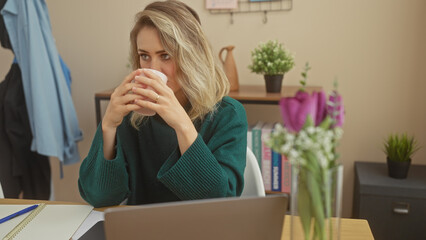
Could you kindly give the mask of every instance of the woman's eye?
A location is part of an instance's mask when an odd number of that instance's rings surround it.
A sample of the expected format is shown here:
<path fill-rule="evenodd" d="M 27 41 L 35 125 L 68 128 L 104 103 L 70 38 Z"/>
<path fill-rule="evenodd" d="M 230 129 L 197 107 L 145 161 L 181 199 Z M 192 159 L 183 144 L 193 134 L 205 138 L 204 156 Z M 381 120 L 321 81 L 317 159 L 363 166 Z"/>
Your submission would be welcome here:
<path fill-rule="evenodd" d="M 140 54 L 140 58 L 145 61 L 149 59 L 149 56 L 146 54 Z"/>
<path fill-rule="evenodd" d="M 169 60 L 170 59 L 170 55 L 168 54 L 162 54 L 161 57 L 163 60 Z"/>

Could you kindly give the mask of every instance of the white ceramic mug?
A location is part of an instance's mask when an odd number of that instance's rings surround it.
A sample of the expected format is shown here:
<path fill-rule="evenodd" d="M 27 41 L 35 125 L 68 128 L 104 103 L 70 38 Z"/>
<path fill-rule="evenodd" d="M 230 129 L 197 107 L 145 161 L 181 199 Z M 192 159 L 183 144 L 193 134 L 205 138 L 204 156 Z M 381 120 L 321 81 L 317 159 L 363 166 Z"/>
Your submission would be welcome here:
<path fill-rule="evenodd" d="M 153 110 L 146 108 L 142 108 L 139 110 L 134 111 L 142 115 L 147 116 L 152 116 L 156 114 L 157 113 Z M 161 78 L 161 80 L 165 83 L 167 83 L 168 78 L 167 77 L 165 74 L 159 71 L 152 69 L 145 69 L 143 70 L 148 70 L 152 72 Z M 149 99 L 145 100 L 148 101 L 154 102 L 153 100 Z M 143 72 L 142 72 L 140 76 L 145 76 Z M 149 89 L 154 90 L 150 87 L 146 88 Z"/>

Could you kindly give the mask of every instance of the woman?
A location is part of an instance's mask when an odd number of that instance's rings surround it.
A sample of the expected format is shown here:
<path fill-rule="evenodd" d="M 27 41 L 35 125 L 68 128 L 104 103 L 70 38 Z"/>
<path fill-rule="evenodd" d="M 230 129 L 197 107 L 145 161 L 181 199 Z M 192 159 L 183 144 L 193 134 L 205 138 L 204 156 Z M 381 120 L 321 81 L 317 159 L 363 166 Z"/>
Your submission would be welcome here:
<path fill-rule="evenodd" d="M 196 199 L 239 196 L 243 190 L 247 139 L 247 122 L 244 108 L 235 100 L 226 96 L 229 90 L 229 84 L 223 72 L 215 62 L 208 42 L 201 28 L 198 16 L 195 11 L 179 1 L 152 2 L 136 16 L 136 22 L 130 35 L 133 66 L 136 70 L 126 77 L 113 93 L 102 122 L 98 128 L 89 153 L 80 167 L 79 187 L 81 195 L 86 201 L 96 207 L 119 204 L 127 198 L 127 204 L 141 204 Z M 151 117 L 142 116 L 135 112 L 142 108 L 154 110 L 157 114 Z M 157 70 L 165 74 L 168 79 L 167 84 L 161 81 L 160 77 L 145 68 Z"/>

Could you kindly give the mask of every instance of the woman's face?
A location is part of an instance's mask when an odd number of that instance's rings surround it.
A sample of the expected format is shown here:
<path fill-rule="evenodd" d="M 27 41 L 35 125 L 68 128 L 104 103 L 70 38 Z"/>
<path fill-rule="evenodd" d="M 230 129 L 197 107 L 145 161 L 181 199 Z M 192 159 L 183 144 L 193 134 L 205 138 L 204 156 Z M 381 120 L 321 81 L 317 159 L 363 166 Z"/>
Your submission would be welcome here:
<path fill-rule="evenodd" d="M 167 76 L 168 80 L 167 84 L 173 91 L 180 102 L 181 102 L 180 96 L 183 96 L 180 84 L 177 82 L 176 75 L 176 66 L 175 61 L 171 57 L 164 49 L 161 43 L 157 29 L 150 27 L 143 27 L 139 32 L 137 36 L 137 50 L 139 55 L 140 65 L 141 68 L 147 68 L 154 69 L 163 73 Z"/>

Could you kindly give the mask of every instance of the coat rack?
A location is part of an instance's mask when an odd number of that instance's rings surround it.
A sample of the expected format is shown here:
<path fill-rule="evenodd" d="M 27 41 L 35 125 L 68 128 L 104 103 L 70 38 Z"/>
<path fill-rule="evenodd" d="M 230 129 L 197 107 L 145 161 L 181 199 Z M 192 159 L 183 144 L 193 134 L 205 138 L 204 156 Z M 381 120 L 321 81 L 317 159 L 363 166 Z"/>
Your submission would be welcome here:
<path fill-rule="evenodd" d="M 263 12 L 263 23 L 266 24 L 268 20 L 267 17 L 267 12 L 286 11 L 290 11 L 292 8 L 292 0 L 280 0 L 260 1 L 242 0 L 238 0 L 238 7 L 235 9 L 211 9 L 209 10 L 211 14 L 230 14 L 230 23 L 233 24 L 234 22 L 234 14 L 244 13 Z"/>

